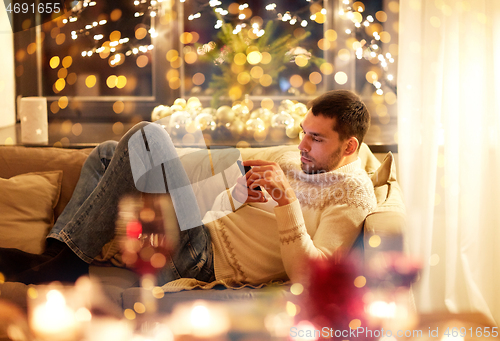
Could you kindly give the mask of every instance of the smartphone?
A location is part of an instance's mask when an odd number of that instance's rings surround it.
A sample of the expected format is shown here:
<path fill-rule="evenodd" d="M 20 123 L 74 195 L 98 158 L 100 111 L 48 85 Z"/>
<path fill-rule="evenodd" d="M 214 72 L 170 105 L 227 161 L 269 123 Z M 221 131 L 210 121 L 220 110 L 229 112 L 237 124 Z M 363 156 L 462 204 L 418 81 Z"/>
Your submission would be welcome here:
<path fill-rule="evenodd" d="M 249 170 L 250 172 L 251 167 L 249 166 L 244 166 L 242 162 L 243 161 L 237 160 L 237 163 L 239 167 L 242 174 L 243 175 L 245 175 Z M 260 191 L 262 191 L 261 190 L 260 186 L 256 186 L 258 187 L 253 188 L 253 190 Z"/>

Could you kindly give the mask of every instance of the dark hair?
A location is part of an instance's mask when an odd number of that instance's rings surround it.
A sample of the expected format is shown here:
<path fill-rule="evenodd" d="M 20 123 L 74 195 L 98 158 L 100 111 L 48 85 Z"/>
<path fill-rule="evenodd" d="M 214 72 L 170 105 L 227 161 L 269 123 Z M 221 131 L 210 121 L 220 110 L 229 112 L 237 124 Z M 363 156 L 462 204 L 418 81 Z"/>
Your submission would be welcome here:
<path fill-rule="evenodd" d="M 336 119 L 336 124 L 332 129 L 338 133 L 340 140 L 344 140 L 352 136 L 356 137 L 359 142 L 359 148 L 370 125 L 370 115 L 365 105 L 355 93 L 347 90 L 332 90 L 316 98 L 308 103 L 308 106 L 311 110 L 314 116 L 322 115 L 326 117 Z"/>

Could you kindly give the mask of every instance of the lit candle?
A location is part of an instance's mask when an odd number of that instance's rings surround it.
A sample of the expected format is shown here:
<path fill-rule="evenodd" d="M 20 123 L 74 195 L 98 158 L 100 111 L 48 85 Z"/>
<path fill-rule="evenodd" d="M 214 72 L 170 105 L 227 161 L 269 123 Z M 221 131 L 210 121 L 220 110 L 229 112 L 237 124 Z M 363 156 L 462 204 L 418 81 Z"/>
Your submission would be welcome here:
<path fill-rule="evenodd" d="M 40 97 L 24 97 L 26 98 L 21 98 L 19 111 L 21 124 L 21 137 L 22 143 L 33 144 L 42 144 L 48 142 L 48 129 L 47 106 L 47 102 L 46 98 Z"/>
<path fill-rule="evenodd" d="M 62 293 L 57 290 L 49 290 L 46 295 L 46 301 L 33 307 L 31 315 L 31 328 L 36 335 L 43 340 L 52 341 L 64 341 L 75 340 L 79 334 L 79 330 L 74 311 L 66 305 L 66 301 Z"/>
<path fill-rule="evenodd" d="M 182 340 L 225 340 L 225 336 L 230 327 L 230 321 L 226 310 L 221 306 L 203 301 L 195 301 L 194 303 L 188 304 L 183 304 L 179 305 L 175 308 L 170 321 L 172 330 L 175 336 Z"/>

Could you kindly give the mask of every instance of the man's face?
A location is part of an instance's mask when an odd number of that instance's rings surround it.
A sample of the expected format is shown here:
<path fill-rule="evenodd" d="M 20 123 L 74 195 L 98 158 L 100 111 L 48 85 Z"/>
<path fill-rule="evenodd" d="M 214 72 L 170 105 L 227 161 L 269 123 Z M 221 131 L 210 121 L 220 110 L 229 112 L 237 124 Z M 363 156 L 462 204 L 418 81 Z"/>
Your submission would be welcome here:
<path fill-rule="evenodd" d="M 322 115 L 314 116 L 312 112 L 309 110 L 301 124 L 303 132 L 303 138 L 298 147 L 301 153 L 301 167 L 304 172 L 310 174 L 330 171 L 337 168 L 342 158 L 342 153 L 343 141 L 340 141 L 338 133 L 333 130 L 336 123 L 336 118 L 329 118 Z"/>

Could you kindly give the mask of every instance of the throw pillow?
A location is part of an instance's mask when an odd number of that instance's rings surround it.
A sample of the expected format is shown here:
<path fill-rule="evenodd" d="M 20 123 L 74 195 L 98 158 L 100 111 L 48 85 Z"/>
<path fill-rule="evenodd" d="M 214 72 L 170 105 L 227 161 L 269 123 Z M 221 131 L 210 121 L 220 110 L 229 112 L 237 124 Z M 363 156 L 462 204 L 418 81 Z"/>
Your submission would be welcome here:
<path fill-rule="evenodd" d="M 391 181 L 396 181 L 395 164 L 393 154 L 390 152 L 388 152 L 379 168 L 372 174 L 370 174 L 370 177 L 375 188 L 376 187 L 382 186 Z"/>
<path fill-rule="evenodd" d="M 16 248 L 31 253 L 41 254 L 45 246 L 45 237 L 53 226 L 54 218 L 54 209 L 58 202 L 61 189 L 62 175 L 62 171 L 50 171 L 48 172 L 29 173 L 20 175 L 7 179 L 0 178 L 0 210 L 1 214 L 0 225 L 0 247 Z"/>

